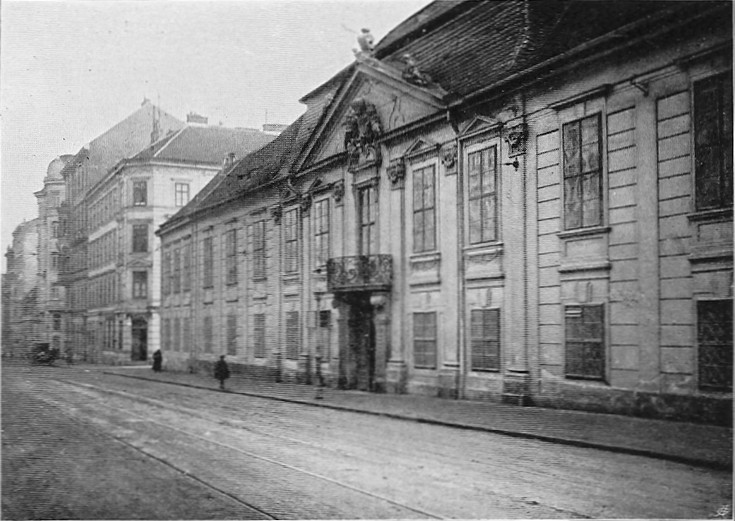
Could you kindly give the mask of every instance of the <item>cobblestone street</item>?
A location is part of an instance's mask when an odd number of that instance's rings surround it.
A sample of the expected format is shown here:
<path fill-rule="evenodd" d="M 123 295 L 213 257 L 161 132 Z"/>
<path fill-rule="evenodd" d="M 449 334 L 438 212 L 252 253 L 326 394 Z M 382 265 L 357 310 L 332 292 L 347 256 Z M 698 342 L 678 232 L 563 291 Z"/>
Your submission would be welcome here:
<path fill-rule="evenodd" d="M 221 518 L 525 518 L 625 517 L 706 518 L 730 502 L 731 473 L 649 458 L 360 414 L 230 393 L 217 392 L 105 374 L 98 370 L 13 366 L 3 367 L 3 517 L 7 519 L 70 518 L 216 519 Z"/>

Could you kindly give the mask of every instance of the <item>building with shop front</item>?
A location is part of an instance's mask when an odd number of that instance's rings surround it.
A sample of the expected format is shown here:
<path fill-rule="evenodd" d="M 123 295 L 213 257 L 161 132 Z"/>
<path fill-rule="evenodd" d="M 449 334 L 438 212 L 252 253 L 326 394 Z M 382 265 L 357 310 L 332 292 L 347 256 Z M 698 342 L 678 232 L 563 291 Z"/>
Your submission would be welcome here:
<path fill-rule="evenodd" d="M 163 258 L 161 309 L 163 354 L 171 366 L 194 370 L 226 353 L 235 369 L 313 383 L 323 376 L 330 385 L 380 392 L 408 392 L 729 424 L 732 417 L 732 4 L 724 2 L 465 2 L 434 2 L 390 32 L 374 49 L 365 37 L 353 63 L 301 99 L 307 112 L 270 144 L 220 173 L 200 194 L 159 228 Z"/>
<path fill-rule="evenodd" d="M 164 221 L 185 205 L 222 169 L 272 140 L 273 136 L 251 129 L 207 126 L 206 119 L 198 125 L 189 120 L 186 126 L 161 138 L 132 157 L 121 160 L 87 193 L 88 209 L 88 282 L 87 328 L 97 352 L 97 358 L 104 363 L 119 363 L 146 360 L 159 346 L 159 321 L 158 310 L 160 299 L 161 253 L 154 232 Z M 175 267 L 185 273 L 188 269 L 187 257 L 175 259 Z M 188 280 L 185 274 L 181 283 L 186 286 Z"/>

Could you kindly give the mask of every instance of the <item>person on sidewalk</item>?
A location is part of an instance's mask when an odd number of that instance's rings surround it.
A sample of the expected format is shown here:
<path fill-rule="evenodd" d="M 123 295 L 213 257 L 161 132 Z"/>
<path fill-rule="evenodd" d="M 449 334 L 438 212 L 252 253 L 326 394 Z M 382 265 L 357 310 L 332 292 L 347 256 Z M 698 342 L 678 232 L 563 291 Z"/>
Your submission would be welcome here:
<path fill-rule="evenodd" d="M 220 360 L 215 363 L 214 370 L 214 376 L 220 383 L 220 390 L 225 390 L 224 384 L 225 380 L 230 377 L 230 372 L 227 364 L 225 360 L 225 355 L 221 355 Z"/>
<path fill-rule="evenodd" d="M 162 370 L 162 362 L 163 358 L 160 349 L 156 351 L 155 351 L 153 355 L 153 363 L 152 368 L 154 372 L 161 372 Z"/>

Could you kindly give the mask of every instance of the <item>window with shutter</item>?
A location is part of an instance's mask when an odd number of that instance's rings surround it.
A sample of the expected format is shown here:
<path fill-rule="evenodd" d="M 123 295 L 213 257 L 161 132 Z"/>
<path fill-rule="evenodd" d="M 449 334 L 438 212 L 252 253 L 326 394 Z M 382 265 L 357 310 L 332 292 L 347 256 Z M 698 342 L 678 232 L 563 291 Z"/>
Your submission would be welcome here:
<path fill-rule="evenodd" d="M 299 354 L 300 346 L 300 336 L 299 311 L 290 311 L 286 313 L 286 351 L 285 356 L 289 359 L 297 359 Z"/>
<path fill-rule="evenodd" d="M 731 391 L 733 380 L 733 303 L 732 299 L 720 299 L 718 300 L 701 300 L 697 302 L 697 325 L 698 359 L 699 387 L 706 390 Z"/>
<path fill-rule="evenodd" d="M 563 160 L 564 182 L 564 225 L 566 230 L 595 226 L 602 224 L 602 175 L 601 152 L 600 114 L 591 116 L 563 125 Z"/>
<path fill-rule="evenodd" d="M 694 83 L 694 120 L 696 204 L 697 211 L 729 207 L 733 205 L 733 179 L 732 160 L 733 156 L 732 109 L 732 82 L 731 72 Z"/>
<path fill-rule="evenodd" d="M 500 370 L 500 309 L 472 309 L 470 315 L 471 370 L 476 371 L 496 371 Z"/>
<path fill-rule="evenodd" d="M 413 333 L 413 351 L 414 367 L 419 368 L 435 369 L 437 357 L 437 339 L 436 316 L 436 312 L 421 312 L 419 313 L 413 313 L 413 324 L 414 328 Z"/>
<path fill-rule="evenodd" d="M 566 305 L 565 310 L 565 373 L 568 378 L 597 379 L 604 380 L 605 362 L 604 329 L 604 305 Z"/>

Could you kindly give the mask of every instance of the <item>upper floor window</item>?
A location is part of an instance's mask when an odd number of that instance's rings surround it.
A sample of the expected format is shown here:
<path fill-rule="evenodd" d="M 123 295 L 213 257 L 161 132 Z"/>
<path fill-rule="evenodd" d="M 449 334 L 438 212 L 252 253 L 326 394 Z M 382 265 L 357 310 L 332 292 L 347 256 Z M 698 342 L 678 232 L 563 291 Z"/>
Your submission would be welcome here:
<path fill-rule="evenodd" d="M 133 242 L 132 247 L 133 252 L 148 252 L 148 224 L 139 224 L 132 226 L 133 237 L 132 238 Z"/>
<path fill-rule="evenodd" d="M 253 277 L 257 279 L 266 277 L 266 253 L 265 230 L 265 221 L 260 221 L 253 224 L 252 228 L 253 234 L 252 240 L 253 242 L 252 248 L 253 252 Z"/>
<path fill-rule="evenodd" d="M 172 263 L 172 253 L 170 249 L 165 249 L 167 250 L 163 253 L 162 270 L 162 291 L 163 295 L 167 295 L 171 293 L 171 285 Z"/>
<path fill-rule="evenodd" d="M 377 195 L 376 188 L 371 185 L 359 189 L 358 194 L 359 227 L 360 255 L 368 255 L 372 253 L 376 253 L 377 245 L 377 228 L 376 224 L 377 200 Z"/>
<path fill-rule="evenodd" d="M 213 237 L 208 237 L 202 240 L 203 256 L 203 260 L 202 264 L 203 270 L 203 287 L 207 288 L 209 287 L 213 287 L 214 283 L 214 252 Z"/>
<path fill-rule="evenodd" d="M 181 289 L 181 248 L 175 248 L 173 251 L 173 264 L 172 289 L 173 293 L 180 293 Z"/>
<path fill-rule="evenodd" d="M 292 209 L 284 213 L 283 218 L 284 246 L 284 272 L 289 273 L 299 272 L 298 237 L 298 209 Z"/>
<path fill-rule="evenodd" d="M 315 266 L 320 267 L 326 265 L 329 255 L 330 214 L 329 199 L 323 199 L 315 203 L 313 208 L 314 224 Z"/>
<path fill-rule="evenodd" d="M 59 224 L 56 220 L 51 223 L 51 237 L 54 238 L 58 238 L 59 234 Z"/>
<path fill-rule="evenodd" d="M 175 183 L 175 205 L 178 207 L 185 206 L 189 201 L 190 191 L 190 187 L 188 183 Z"/>
<path fill-rule="evenodd" d="M 435 169 L 434 164 L 414 171 L 413 176 L 413 252 L 433 251 L 436 247 L 436 225 L 435 182 Z"/>
<path fill-rule="evenodd" d="M 190 241 L 183 247 L 182 256 L 183 269 L 182 274 L 182 287 L 183 291 L 190 291 L 191 287 L 191 253 L 192 249 Z"/>
<path fill-rule="evenodd" d="M 491 146 L 468 154 L 468 178 L 469 184 L 468 193 L 469 240 L 471 244 L 497 240 L 497 146 Z"/>
<path fill-rule="evenodd" d="M 58 270 L 59 266 L 59 255 L 56 253 L 52 253 L 51 256 L 51 268 L 54 270 Z"/>
<path fill-rule="evenodd" d="M 133 181 L 133 206 L 147 206 L 147 181 L 143 180 L 144 181 Z"/>
<path fill-rule="evenodd" d="M 233 229 L 226 232 L 225 237 L 225 280 L 226 284 L 236 284 L 238 280 L 237 279 L 237 229 Z"/>
<path fill-rule="evenodd" d="M 600 114 L 594 115 L 563 125 L 564 218 L 564 227 L 568 230 L 602 225 L 602 175 L 601 152 L 601 135 Z"/>
<path fill-rule="evenodd" d="M 733 206 L 733 179 L 732 160 L 733 156 L 732 109 L 732 85 L 731 72 L 694 83 L 694 123 L 696 194 L 696 210 L 704 210 L 728 207 Z"/>
<path fill-rule="evenodd" d="M 135 271 L 132 273 L 133 279 L 133 298 L 147 298 L 147 271 Z"/>
<path fill-rule="evenodd" d="M 62 322 L 61 315 L 59 314 L 54 314 L 53 317 L 53 330 L 56 331 L 60 331 L 61 329 Z"/>

